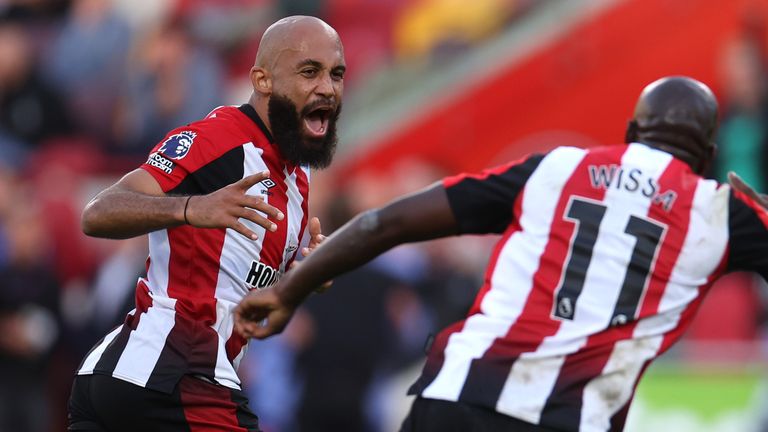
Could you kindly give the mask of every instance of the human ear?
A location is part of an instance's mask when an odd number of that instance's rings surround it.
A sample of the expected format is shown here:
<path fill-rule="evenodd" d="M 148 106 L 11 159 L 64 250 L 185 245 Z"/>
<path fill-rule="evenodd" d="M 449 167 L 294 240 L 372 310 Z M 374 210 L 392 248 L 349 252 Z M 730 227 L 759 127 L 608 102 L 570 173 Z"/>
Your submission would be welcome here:
<path fill-rule="evenodd" d="M 265 69 L 258 67 L 254 66 L 250 72 L 250 77 L 254 91 L 266 96 L 269 96 L 272 92 L 272 81 L 269 73 Z"/>

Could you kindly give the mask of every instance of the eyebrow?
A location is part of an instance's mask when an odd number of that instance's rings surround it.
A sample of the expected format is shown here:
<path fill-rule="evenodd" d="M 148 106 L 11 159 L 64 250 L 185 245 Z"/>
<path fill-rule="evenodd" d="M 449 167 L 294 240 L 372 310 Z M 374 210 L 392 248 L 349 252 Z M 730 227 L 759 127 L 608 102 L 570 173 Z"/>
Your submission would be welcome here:
<path fill-rule="evenodd" d="M 298 63 L 297 68 L 300 68 L 304 66 L 312 66 L 322 70 L 323 64 L 317 60 L 309 59 L 305 59 Z M 346 66 L 342 65 L 339 65 L 331 69 L 335 71 L 339 71 L 343 72 L 346 71 Z"/>

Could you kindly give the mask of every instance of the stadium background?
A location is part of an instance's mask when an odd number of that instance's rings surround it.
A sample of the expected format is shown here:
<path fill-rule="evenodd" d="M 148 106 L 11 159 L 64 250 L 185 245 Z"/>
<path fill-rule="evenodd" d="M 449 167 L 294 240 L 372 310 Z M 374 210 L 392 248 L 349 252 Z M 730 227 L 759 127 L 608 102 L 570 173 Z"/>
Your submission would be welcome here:
<path fill-rule="evenodd" d="M 333 169 L 314 175 L 311 209 L 329 233 L 354 214 L 457 171 L 473 170 L 562 144 L 581 146 L 620 142 L 636 96 L 645 83 L 664 75 L 687 74 L 711 84 L 723 107 L 719 158 L 711 175 L 720 179 L 732 168 L 766 192 L 768 1 L 754 0 L 100 0 L 0 0 L 0 432 L 62 431 L 65 420 L 65 404 L 74 368 L 85 351 L 131 307 L 133 286 L 146 258 L 145 238 L 111 242 L 84 237 L 79 231 L 79 212 L 91 196 L 143 161 L 149 148 L 173 127 L 201 117 L 217 105 L 243 103 L 249 95 L 248 71 L 264 28 L 280 16 L 300 13 L 320 16 L 337 28 L 344 42 L 348 68 L 338 156 Z M 426 335 L 463 315 L 478 285 L 493 237 L 400 247 L 363 268 L 338 279 L 330 294 L 314 296 L 283 335 L 254 345 L 242 372 L 265 431 L 393 431 L 409 406 L 404 391 L 419 369 Z M 627 431 L 768 431 L 768 385 L 765 284 L 744 273 L 724 280 L 713 290 L 683 342 L 653 365 L 640 386 Z"/>

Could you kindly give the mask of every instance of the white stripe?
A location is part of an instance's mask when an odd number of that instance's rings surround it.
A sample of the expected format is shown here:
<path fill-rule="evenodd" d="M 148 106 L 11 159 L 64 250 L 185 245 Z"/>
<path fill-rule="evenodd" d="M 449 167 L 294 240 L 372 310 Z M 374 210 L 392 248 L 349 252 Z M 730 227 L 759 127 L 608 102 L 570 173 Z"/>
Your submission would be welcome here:
<path fill-rule="evenodd" d="M 633 236 L 623 233 L 631 214 L 646 216 L 651 201 L 639 193 L 617 188 L 615 182 L 606 190 L 602 203 L 607 206 L 593 251 L 593 256 L 587 271 L 582 292 L 578 298 L 572 321 L 563 319 L 556 333 L 543 339 L 536 351 L 520 356 L 531 360 L 520 367 L 513 367 L 497 405 L 499 411 L 537 424 L 560 372 L 565 355 L 576 352 L 586 344 L 589 336 L 596 334 L 608 327 L 636 240 Z M 658 179 L 672 159 L 669 155 L 641 145 L 630 145 L 622 156 L 621 164 L 625 169 L 638 168 L 642 170 L 644 178 Z M 532 382 L 526 378 L 531 370 L 535 370 L 537 379 Z M 561 219 L 565 215 L 554 215 Z"/>
<path fill-rule="evenodd" d="M 496 408 L 498 412 L 535 424 L 538 424 L 544 402 L 548 397 L 556 381 L 565 356 L 554 356 L 542 358 L 532 358 L 529 353 L 524 353 L 514 363 L 500 395 Z"/>
<path fill-rule="evenodd" d="M 260 254 L 266 232 L 265 228 L 245 219 L 240 218 L 240 222 L 257 234 L 258 240 L 254 241 L 231 229 L 226 230 L 220 258 L 219 271 L 214 298 L 236 304 L 247 294 L 249 288 L 246 284 L 252 263 L 260 261 Z M 267 170 L 267 166 L 262 157 L 263 149 L 255 147 L 252 143 L 243 144 L 244 156 L 244 177 Z M 262 193 L 263 185 L 258 183 L 246 191 L 249 195 L 262 197 L 265 201 L 269 203 L 269 196 Z M 220 327 L 223 318 L 217 308 L 217 319 L 216 328 Z"/>
<path fill-rule="evenodd" d="M 545 339 L 537 352 L 543 356 L 565 354 L 574 352 L 586 342 L 586 338 L 601 331 L 609 326 L 629 264 L 637 238 L 624 232 L 631 216 L 645 217 L 648 212 L 651 200 L 637 191 L 632 192 L 612 186 L 606 191 L 602 201 L 606 209 L 592 253 L 592 258 L 588 267 L 583 289 L 577 301 L 573 320 L 563 320 L 557 333 Z M 629 146 L 622 157 L 621 166 L 627 170 L 635 168 L 642 170 L 642 178 L 657 181 L 672 160 L 671 155 L 643 145 L 636 144 Z"/>
<path fill-rule="evenodd" d="M 657 314 L 639 321 L 634 333 L 636 337 L 664 334 L 677 327 L 681 314 L 699 294 L 699 287 L 706 284 L 708 278 L 716 269 L 727 250 L 728 234 L 728 188 L 718 188 L 716 182 L 709 180 L 699 180 L 693 201 L 688 229 L 679 257 L 670 276 L 670 280 L 661 298 Z"/>
<path fill-rule="evenodd" d="M 289 174 L 285 171 L 286 176 L 285 181 L 287 188 L 287 195 L 288 199 L 287 210 L 287 229 L 286 244 L 283 250 L 283 260 L 280 268 L 281 272 L 286 271 L 285 267 L 287 263 L 293 255 L 296 249 L 300 247 L 299 242 L 301 235 L 301 223 L 304 216 L 302 208 L 303 198 L 297 185 L 297 174 L 295 171 Z"/>
<path fill-rule="evenodd" d="M 580 432 L 604 432 L 610 430 L 610 419 L 617 412 L 630 400 L 634 389 L 634 385 L 638 378 L 646 361 L 655 357 L 664 337 L 658 336 L 648 338 L 623 340 L 616 343 L 611 355 L 603 369 L 601 375 L 589 382 L 585 387 L 583 395 L 583 402 L 580 420 Z"/>
<path fill-rule="evenodd" d="M 219 270 L 215 292 L 216 304 L 216 321 L 212 326 L 213 330 L 217 332 L 217 357 L 214 371 L 216 382 L 231 388 L 239 388 L 239 379 L 228 359 L 226 353 L 226 343 L 233 331 L 233 311 L 237 304 L 248 292 L 250 287 L 246 283 L 252 262 L 259 262 L 262 247 L 266 232 L 265 228 L 261 227 L 250 221 L 241 218 L 239 221 L 257 234 L 259 240 L 253 241 L 231 229 L 226 230 L 220 259 Z M 266 170 L 268 166 L 263 159 L 263 149 L 257 147 L 252 143 L 247 143 L 243 145 L 244 154 L 243 167 L 243 178 Z M 249 195 L 262 197 L 268 203 L 270 196 L 262 193 L 264 186 L 258 182 L 247 191 Z M 274 179 L 276 173 L 270 173 Z"/>
<path fill-rule="evenodd" d="M 227 339 L 232 336 L 234 327 L 234 319 L 233 310 L 238 304 L 218 299 L 216 304 L 217 320 L 214 329 L 217 333 L 218 338 L 217 345 L 217 357 L 214 375 L 217 382 L 229 388 L 240 389 L 240 381 L 235 371 L 236 370 L 227 358 L 226 345 Z"/>
<path fill-rule="evenodd" d="M 521 225 L 523 230 L 511 236 L 501 250 L 491 278 L 491 287 L 481 305 L 481 313 L 468 317 L 461 332 L 450 335 L 445 351 L 445 362 L 434 380 L 422 393 L 424 397 L 448 400 L 457 400 L 465 381 L 472 360 L 481 357 L 491 345 L 495 339 L 504 335 L 520 314 L 533 284 L 532 278 L 538 267 L 538 260 L 544 249 L 549 235 L 549 227 L 558 199 L 542 200 L 541 196 L 556 197 L 584 155 L 584 150 L 572 148 L 561 148 L 552 152 L 542 160 L 528 181 L 523 193 Z M 504 406 L 504 400 L 499 405 Z"/>
<path fill-rule="evenodd" d="M 727 220 L 723 219 L 727 214 L 727 192 L 717 191 L 715 182 L 699 180 L 693 201 L 690 221 L 682 249 L 661 299 L 658 313 L 637 322 L 632 340 L 618 341 L 601 375 L 589 383 L 584 389 L 581 423 L 582 431 L 604 431 L 610 429 L 610 419 L 630 398 L 645 361 L 655 358 L 663 342 L 665 334 L 679 325 L 679 319 L 685 309 L 698 295 L 700 286 L 706 283 L 708 276 L 714 271 L 725 251 L 727 240 Z"/>
<path fill-rule="evenodd" d="M 92 374 L 97 363 L 110 343 L 115 339 L 122 329 L 122 326 L 119 326 L 105 336 L 104 340 L 85 358 L 81 367 L 78 371 L 78 374 L 82 375 L 87 374 Z M 130 313 L 131 314 L 135 314 L 135 310 Z"/>
<path fill-rule="evenodd" d="M 170 245 L 167 230 L 163 229 L 149 233 L 148 237 L 150 262 L 147 274 L 147 284 L 149 291 L 164 296 L 168 297 L 169 260 L 170 262 Z"/>
<path fill-rule="evenodd" d="M 140 385 L 144 386 L 149 378 L 163 350 L 167 338 L 175 324 L 175 299 L 157 296 L 150 293 L 152 300 L 152 305 L 147 311 L 139 317 L 140 321 L 135 331 L 131 332 L 126 346 L 113 372 L 113 376 Z"/>

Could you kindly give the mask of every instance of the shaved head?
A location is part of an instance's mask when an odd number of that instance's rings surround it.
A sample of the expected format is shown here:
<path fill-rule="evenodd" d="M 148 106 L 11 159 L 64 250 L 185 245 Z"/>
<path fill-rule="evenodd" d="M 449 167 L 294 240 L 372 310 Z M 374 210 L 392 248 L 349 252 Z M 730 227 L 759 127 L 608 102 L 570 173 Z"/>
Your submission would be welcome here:
<path fill-rule="evenodd" d="M 267 29 L 263 35 L 250 76 L 254 91 L 249 102 L 270 131 L 283 157 L 294 164 L 308 164 L 315 168 L 323 168 L 330 164 L 336 145 L 336 122 L 341 111 L 341 103 L 346 68 L 342 44 L 338 34 L 331 26 L 318 18 L 307 16 L 291 16 L 277 21 Z"/>
<path fill-rule="evenodd" d="M 718 103 L 712 91 L 704 84 L 692 78 L 681 76 L 663 77 L 646 86 L 639 97 L 635 110 L 633 119 L 630 123 L 627 132 L 627 142 L 641 142 L 668 152 L 689 164 L 699 175 L 705 171 L 714 156 L 715 148 L 714 137 L 718 123 Z"/>
<path fill-rule="evenodd" d="M 306 50 L 308 41 L 320 37 L 326 37 L 337 44 L 342 49 L 341 41 L 335 29 L 319 18 L 308 16 L 292 16 L 281 19 L 270 26 L 263 34 L 256 57 L 255 66 L 271 70 L 284 50 L 300 51 Z"/>

